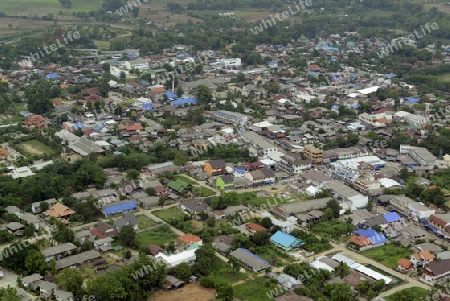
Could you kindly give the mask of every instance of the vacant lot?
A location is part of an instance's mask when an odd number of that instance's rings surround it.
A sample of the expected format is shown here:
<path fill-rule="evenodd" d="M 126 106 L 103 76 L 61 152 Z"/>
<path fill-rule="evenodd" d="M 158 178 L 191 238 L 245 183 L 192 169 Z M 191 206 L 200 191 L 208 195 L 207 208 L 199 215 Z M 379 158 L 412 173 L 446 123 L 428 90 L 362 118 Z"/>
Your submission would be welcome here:
<path fill-rule="evenodd" d="M 412 249 L 397 246 L 393 244 L 388 244 L 386 245 L 361 252 L 361 254 L 376 261 L 381 263 L 387 267 L 392 268 L 396 265 L 397 261 L 401 258 L 409 258 L 413 253 Z"/>
<path fill-rule="evenodd" d="M 136 234 L 136 242 L 139 246 L 144 247 L 150 243 L 155 244 L 159 246 L 163 246 L 168 243 L 174 240 L 179 236 L 173 232 L 168 225 L 163 225 L 163 226 Z"/>
<path fill-rule="evenodd" d="M 29 140 L 18 145 L 20 146 L 28 153 L 32 155 L 38 155 L 51 154 L 54 152 L 53 151 L 50 147 L 43 143 L 39 141 L 35 140 Z"/>
<path fill-rule="evenodd" d="M 143 229 L 156 225 L 157 223 L 145 215 L 143 214 L 136 216 L 139 222 L 138 227 L 139 225 L 139 229 Z"/>
<path fill-rule="evenodd" d="M 215 300 L 216 290 L 214 289 L 207 289 L 203 287 L 198 283 L 188 284 L 182 288 L 171 291 L 164 291 L 160 290 L 156 292 L 151 296 L 148 297 L 147 301 L 155 301 L 153 300 L 162 301 L 206 301 Z"/>
<path fill-rule="evenodd" d="M 61 12 L 66 15 L 72 15 L 72 12 L 86 11 L 87 12 L 92 11 L 96 11 L 101 8 L 102 0 L 82 0 L 72 1 L 72 6 L 69 10 L 63 7 L 58 0 L 1 0 L 1 4 L 0 11 L 4 12 L 8 15 L 16 15 L 22 12 L 22 15 L 29 16 L 37 15 L 39 16 L 46 15 L 49 13 L 53 13 L 55 17 Z"/>
<path fill-rule="evenodd" d="M 154 211 L 151 213 L 164 221 L 166 221 L 170 219 L 170 218 L 184 215 L 184 213 L 177 207 L 171 207 L 171 208 L 160 210 Z"/>
<path fill-rule="evenodd" d="M 233 287 L 234 297 L 239 298 L 242 300 L 254 301 L 269 300 L 273 300 L 273 297 L 276 297 L 277 294 L 270 294 L 270 291 L 278 292 L 275 285 L 268 280 L 263 277 L 255 277 L 255 280 L 249 280 L 242 284 L 237 285 Z"/>

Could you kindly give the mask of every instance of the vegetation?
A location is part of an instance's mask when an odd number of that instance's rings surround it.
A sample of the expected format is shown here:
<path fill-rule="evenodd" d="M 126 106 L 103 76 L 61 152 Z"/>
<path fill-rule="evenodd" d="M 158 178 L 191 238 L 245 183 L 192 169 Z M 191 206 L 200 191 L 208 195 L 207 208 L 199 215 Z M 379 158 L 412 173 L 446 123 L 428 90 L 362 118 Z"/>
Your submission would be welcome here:
<path fill-rule="evenodd" d="M 401 258 L 409 258 L 414 252 L 409 248 L 402 247 L 392 243 L 382 246 L 374 248 L 361 252 L 361 254 L 376 261 L 381 263 L 387 267 L 392 268 L 396 266 L 397 261 Z"/>
<path fill-rule="evenodd" d="M 418 301 L 425 300 L 429 293 L 428 290 L 423 289 L 423 288 L 416 287 L 412 287 L 410 288 L 404 289 L 386 297 L 385 298 L 386 301 Z"/>
<path fill-rule="evenodd" d="M 146 247 L 150 243 L 160 246 L 164 246 L 169 243 L 175 240 L 179 236 L 173 232 L 168 225 L 163 225 L 160 227 L 156 228 L 149 231 L 146 231 L 136 234 L 136 244 L 142 247 Z"/>

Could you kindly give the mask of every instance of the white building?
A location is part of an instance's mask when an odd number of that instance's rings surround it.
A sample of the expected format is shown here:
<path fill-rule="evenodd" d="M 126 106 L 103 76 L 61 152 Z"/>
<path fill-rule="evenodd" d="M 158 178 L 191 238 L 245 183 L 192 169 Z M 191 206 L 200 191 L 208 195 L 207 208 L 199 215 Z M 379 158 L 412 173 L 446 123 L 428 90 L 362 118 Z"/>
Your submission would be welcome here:
<path fill-rule="evenodd" d="M 224 68 L 240 67 L 242 65 L 241 60 L 240 58 L 233 58 L 231 59 L 224 59 L 220 60 L 220 65 Z"/>
<path fill-rule="evenodd" d="M 197 250 L 195 249 L 191 250 L 188 250 L 177 254 L 171 255 L 166 255 L 162 253 L 159 253 L 159 254 L 155 256 L 155 258 L 163 261 L 167 264 L 168 268 L 171 268 L 177 265 L 182 263 L 186 263 L 190 264 L 195 262 L 196 258 L 195 251 Z"/>
<path fill-rule="evenodd" d="M 131 61 L 126 61 L 124 64 L 125 68 L 128 70 L 134 69 L 139 70 L 149 70 L 150 66 L 148 61 L 144 59 L 139 59 Z"/>

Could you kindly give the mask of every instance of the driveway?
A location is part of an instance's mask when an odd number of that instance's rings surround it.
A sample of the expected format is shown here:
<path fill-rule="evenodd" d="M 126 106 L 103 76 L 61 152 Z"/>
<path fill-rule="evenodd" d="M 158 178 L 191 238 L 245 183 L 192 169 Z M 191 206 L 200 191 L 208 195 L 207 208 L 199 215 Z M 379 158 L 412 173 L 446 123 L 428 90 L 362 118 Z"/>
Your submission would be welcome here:
<path fill-rule="evenodd" d="M 5 269 L 3 269 L 4 275 L 5 276 L 1 279 L 0 280 L 0 287 L 3 288 L 7 288 L 8 286 L 16 288 L 17 286 L 17 277 L 19 276 Z M 25 293 L 33 300 L 37 299 L 36 298 L 36 297 L 28 293 Z"/>

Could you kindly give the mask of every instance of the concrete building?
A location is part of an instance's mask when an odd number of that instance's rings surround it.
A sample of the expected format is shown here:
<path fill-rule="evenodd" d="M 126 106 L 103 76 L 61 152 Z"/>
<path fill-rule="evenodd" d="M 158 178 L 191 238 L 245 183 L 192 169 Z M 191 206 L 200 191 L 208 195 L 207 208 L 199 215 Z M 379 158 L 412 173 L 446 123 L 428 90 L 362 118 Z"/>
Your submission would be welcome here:
<path fill-rule="evenodd" d="M 322 164 L 323 160 L 323 150 L 315 147 L 313 145 L 309 144 L 304 146 L 304 154 L 305 158 L 306 158 L 313 161 L 315 165 L 316 164 Z"/>

